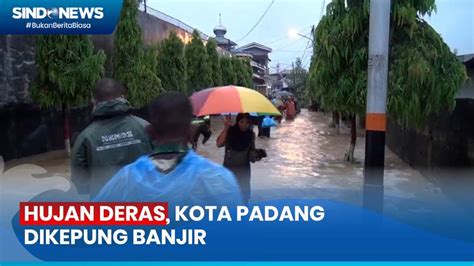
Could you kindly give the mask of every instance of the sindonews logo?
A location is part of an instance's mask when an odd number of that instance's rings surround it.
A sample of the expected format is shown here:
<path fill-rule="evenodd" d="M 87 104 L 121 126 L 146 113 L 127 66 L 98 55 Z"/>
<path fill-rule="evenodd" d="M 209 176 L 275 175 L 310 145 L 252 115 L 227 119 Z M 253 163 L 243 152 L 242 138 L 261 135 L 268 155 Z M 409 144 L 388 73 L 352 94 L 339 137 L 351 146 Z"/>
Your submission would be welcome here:
<path fill-rule="evenodd" d="M 55 8 L 33 7 L 14 7 L 12 10 L 12 18 L 17 20 L 22 19 L 43 19 L 47 18 L 52 19 L 75 19 L 73 20 L 82 19 L 104 19 L 104 12 L 102 7 L 63 7 Z"/>

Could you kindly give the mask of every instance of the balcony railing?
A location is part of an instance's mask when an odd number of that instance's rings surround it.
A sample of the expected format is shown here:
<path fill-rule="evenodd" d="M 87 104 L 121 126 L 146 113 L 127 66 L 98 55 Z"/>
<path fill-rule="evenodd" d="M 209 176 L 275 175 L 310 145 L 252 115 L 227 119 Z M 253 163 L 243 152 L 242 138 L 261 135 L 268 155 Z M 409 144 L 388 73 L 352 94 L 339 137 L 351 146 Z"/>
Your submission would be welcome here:
<path fill-rule="evenodd" d="M 254 61 L 250 61 L 251 66 L 254 67 L 258 68 L 264 71 L 268 68 L 267 67 L 258 63 L 257 63 Z"/>

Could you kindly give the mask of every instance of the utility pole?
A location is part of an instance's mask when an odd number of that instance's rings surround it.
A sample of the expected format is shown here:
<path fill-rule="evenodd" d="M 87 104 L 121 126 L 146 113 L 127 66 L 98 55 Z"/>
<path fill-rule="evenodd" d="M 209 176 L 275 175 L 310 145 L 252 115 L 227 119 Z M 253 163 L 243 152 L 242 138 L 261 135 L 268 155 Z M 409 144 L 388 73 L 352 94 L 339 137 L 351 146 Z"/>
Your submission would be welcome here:
<path fill-rule="evenodd" d="M 296 33 L 297 35 L 306 39 L 310 41 L 314 44 L 314 42 L 313 38 L 311 38 L 305 35 L 298 33 Z M 311 32 L 312 32 L 313 35 L 314 25 L 313 28 Z"/>
<path fill-rule="evenodd" d="M 292 73 L 293 85 L 291 90 L 293 90 L 290 92 L 295 93 L 296 80 L 296 76 L 294 62 L 292 62 Z"/>
<path fill-rule="evenodd" d="M 391 0 L 370 0 L 370 7 L 369 46 L 368 74 L 367 110 L 366 119 L 366 136 L 363 197 L 363 206 L 381 212 L 383 211 L 384 188 L 383 189 L 384 170 L 385 148 L 386 114 L 387 91 L 388 81 L 388 62 L 390 19 L 390 14 Z"/>

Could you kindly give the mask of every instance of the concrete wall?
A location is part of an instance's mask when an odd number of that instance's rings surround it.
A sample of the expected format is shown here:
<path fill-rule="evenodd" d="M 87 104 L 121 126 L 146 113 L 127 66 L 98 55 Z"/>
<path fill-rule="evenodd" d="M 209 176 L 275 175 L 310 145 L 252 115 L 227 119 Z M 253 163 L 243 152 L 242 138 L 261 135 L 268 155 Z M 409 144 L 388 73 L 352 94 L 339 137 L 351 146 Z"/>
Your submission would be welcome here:
<path fill-rule="evenodd" d="M 9 103 L 16 103 L 29 102 L 28 91 L 31 83 L 35 77 L 36 73 L 35 60 L 35 45 L 34 37 L 30 36 L 12 35 L 0 35 L 0 107 Z"/>
<path fill-rule="evenodd" d="M 55 110 L 43 110 L 32 104 L 22 103 L 20 104 L 10 104 L 0 108 L 0 155 L 6 160 L 37 154 L 56 149 L 64 149 L 63 133 L 62 112 Z M 90 123 L 90 114 L 91 108 L 75 109 L 71 110 L 71 125 L 73 136 L 76 135 Z"/>
<path fill-rule="evenodd" d="M 386 141 L 391 150 L 401 157 L 401 159 L 415 167 L 422 168 L 453 167 L 463 167 L 474 166 L 474 99 L 457 99 L 455 110 L 451 113 L 447 112 L 443 112 L 429 120 L 427 127 L 421 133 L 410 129 L 405 129 L 390 121 L 388 124 L 387 137 Z"/>
<path fill-rule="evenodd" d="M 64 149 L 63 132 L 63 118 L 62 113 L 58 110 L 44 110 L 32 104 L 11 104 L 0 108 L 0 145 L 0 155 L 6 160 L 28 156 L 45 152 L 57 149 Z M 92 106 L 89 107 L 72 109 L 70 117 L 71 134 L 71 143 L 73 143 L 78 134 L 92 122 L 90 114 L 92 110 Z M 147 109 L 144 108 L 139 110 L 135 110 L 133 114 L 148 120 Z"/>
<path fill-rule="evenodd" d="M 414 130 L 403 128 L 389 120 L 387 134 L 387 145 L 406 162 L 413 166 L 423 169 L 434 169 L 440 167 L 467 167 L 474 166 L 474 60 L 463 61 L 467 69 L 468 79 L 459 91 L 456 97 L 456 106 L 453 112 L 445 111 L 438 114 L 429 119 L 426 127 L 421 133 Z"/>

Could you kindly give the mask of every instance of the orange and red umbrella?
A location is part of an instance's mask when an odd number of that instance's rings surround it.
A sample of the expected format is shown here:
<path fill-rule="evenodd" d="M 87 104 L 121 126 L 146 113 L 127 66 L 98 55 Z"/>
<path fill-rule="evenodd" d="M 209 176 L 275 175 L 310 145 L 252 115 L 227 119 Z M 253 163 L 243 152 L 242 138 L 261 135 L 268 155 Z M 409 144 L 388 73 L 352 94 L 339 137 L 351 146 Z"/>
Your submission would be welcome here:
<path fill-rule="evenodd" d="M 196 92 L 190 97 L 192 103 L 194 108 L 194 114 L 197 116 L 228 113 L 256 113 L 260 115 L 280 115 L 280 113 L 270 101 L 263 95 L 257 91 L 243 87 L 229 85 L 231 86 L 227 86 L 211 88 Z"/>

